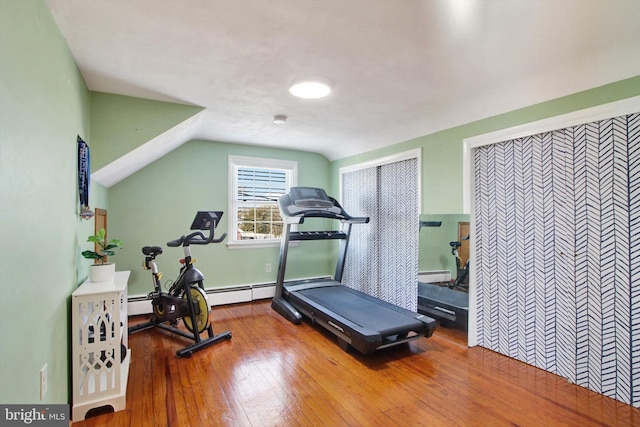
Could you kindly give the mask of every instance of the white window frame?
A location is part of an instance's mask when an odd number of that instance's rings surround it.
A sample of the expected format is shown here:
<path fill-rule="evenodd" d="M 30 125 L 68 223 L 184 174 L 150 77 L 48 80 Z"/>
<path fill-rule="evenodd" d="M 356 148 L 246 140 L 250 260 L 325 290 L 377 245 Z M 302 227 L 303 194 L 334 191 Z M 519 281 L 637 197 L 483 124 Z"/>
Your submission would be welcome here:
<path fill-rule="evenodd" d="M 260 169 L 286 170 L 289 175 L 285 190 L 288 191 L 290 187 L 297 185 L 297 176 L 298 162 L 286 160 L 266 158 L 228 155 L 228 207 L 229 217 L 228 221 L 227 246 L 231 248 L 267 247 L 280 245 L 280 238 L 270 239 L 262 239 L 238 240 L 237 237 L 238 224 L 236 212 L 237 208 L 237 203 L 235 196 L 237 193 L 237 172 L 240 167 L 246 167 Z"/>

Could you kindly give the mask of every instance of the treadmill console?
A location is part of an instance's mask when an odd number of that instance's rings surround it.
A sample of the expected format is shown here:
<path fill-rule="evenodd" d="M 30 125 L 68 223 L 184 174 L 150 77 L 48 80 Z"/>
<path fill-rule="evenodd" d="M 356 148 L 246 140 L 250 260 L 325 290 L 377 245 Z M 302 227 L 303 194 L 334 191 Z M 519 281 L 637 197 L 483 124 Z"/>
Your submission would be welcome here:
<path fill-rule="evenodd" d="M 292 187 L 290 191 L 292 201 L 297 207 L 314 208 L 330 208 L 334 206 L 334 204 L 323 189 L 319 188 L 305 187 Z"/>
<path fill-rule="evenodd" d="M 291 187 L 289 193 L 282 196 L 279 203 L 281 207 L 288 216 L 299 215 L 303 215 L 308 212 L 325 212 L 339 215 L 343 213 L 341 207 L 337 206 L 334 200 L 328 196 L 324 190 L 320 188 L 308 187 Z"/>

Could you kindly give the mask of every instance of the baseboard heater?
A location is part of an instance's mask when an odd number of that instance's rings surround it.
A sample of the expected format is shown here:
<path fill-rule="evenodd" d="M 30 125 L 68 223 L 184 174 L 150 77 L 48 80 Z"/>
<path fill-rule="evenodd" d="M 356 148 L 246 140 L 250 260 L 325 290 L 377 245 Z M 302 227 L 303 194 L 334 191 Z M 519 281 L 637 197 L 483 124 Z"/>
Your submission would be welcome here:
<path fill-rule="evenodd" d="M 210 306 L 214 306 L 248 302 L 263 299 L 273 298 L 275 294 L 275 282 L 266 283 L 220 287 L 205 289 L 206 296 Z M 129 296 L 127 302 L 128 314 L 131 316 L 136 315 L 151 314 L 152 310 L 151 301 L 147 299 L 147 295 L 137 295 L 135 296 Z M 314 279 L 325 278 L 329 276 L 313 277 L 307 279 Z"/>
<path fill-rule="evenodd" d="M 434 270 L 432 271 L 424 271 L 418 273 L 418 281 L 424 283 L 432 283 L 451 282 L 451 272 L 448 270 Z"/>

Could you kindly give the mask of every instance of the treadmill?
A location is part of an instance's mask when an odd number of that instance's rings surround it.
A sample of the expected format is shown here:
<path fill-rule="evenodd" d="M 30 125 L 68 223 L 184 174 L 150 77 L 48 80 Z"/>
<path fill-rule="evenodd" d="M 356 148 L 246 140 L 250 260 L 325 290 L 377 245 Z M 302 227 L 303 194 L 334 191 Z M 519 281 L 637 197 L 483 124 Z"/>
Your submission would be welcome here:
<path fill-rule="evenodd" d="M 350 217 L 335 199 L 327 195 L 323 189 L 310 187 L 292 187 L 288 193 L 280 197 L 278 204 L 284 222 L 275 294 L 271 305 L 274 310 L 295 324 L 300 324 L 304 315 L 314 324 L 318 324 L 336 336 L 340 347 L 346 351 L 353 348 L 364 354 L 370 354 L 378 350 L 408 342 L 423 337 L 430 337 L 435 329 L 436 321 L 430 317 L 404 309 L 341 284 L 350 233 L 352 224 L 365 224 L 369 222 L 369 217 Z M 340 245 L 334 278 L 288 281 L 284 282 L 288 248 L 291 241 L 339 240 Z M 293 224 L 302 224 L 306 218 L 337 219 L 341 224 L 340 230 L 310 231 L 291 231 Z"/>
<path fill-rule="evenodd" d="M 441 326 L 455 328 L 467 332 L 468 330 L 468 319 L 469 297 L 468 292 L 464 292 L 447 286 L 441 286 L 437 284 L 420 281 L 420 273 L 418 276 L 418 312 L 432 317 L 438 321 Z M 442 221 L 420 221 L 420 230 L 424 227 L 441 227 Z M 457 275 L 460 275 L 459 268 Z"/>

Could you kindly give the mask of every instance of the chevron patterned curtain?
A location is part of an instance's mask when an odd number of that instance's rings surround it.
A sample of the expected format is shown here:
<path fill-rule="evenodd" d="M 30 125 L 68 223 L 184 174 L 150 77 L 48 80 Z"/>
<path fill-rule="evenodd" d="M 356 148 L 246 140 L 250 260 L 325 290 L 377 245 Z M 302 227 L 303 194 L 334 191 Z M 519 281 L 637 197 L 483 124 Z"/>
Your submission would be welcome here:
<path fill-rule="evenodd" d="M 355 216 L 370 216 L 370 224 L 353 227 L 343 282 L 348 286 L 414 312 L 417 307 L 418 238 L 419 215 L 418 180 L 418 159 L 409 159 L 347 173 L 343 175 L 343 205 L 346 211 Z"/>
<path fill-rule="evenodd" d="M 476 275 L 478 306 L 478 340 L 480 345 L 565 377 L 579 385 L 640 408 L 640 115 L 634 114 L 478 148 L 474 150 L 475 173 Z"/>
<path fill-rule="evenodd" d="M 378 181 L 376 168 L 368 168 L 352 172 L 343 175 L 343 207 L 351 216 L 367 216 L 371 219 L 368 225 L 353 225 L 347 254 L 347 258 L 342 281 L 346 286 L 377 297 L 380 293 L 379 282 L 379 262 L 377 246 L 377 228 L 378 220 L 376 215 L 378 203 L 378 197 L 377 193 Z"/>

